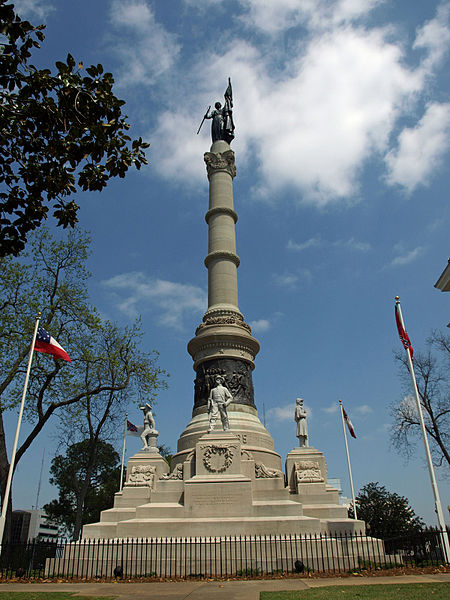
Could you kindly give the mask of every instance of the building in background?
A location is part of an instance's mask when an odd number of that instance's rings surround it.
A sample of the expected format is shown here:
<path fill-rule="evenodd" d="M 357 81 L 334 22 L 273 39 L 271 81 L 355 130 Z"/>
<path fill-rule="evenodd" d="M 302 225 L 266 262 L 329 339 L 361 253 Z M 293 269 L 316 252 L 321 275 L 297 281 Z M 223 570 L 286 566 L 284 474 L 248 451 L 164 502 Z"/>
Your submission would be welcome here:
<path fill-rule="evenodd" d="M 55 522 L 49 521 L 44 511 L 40 509 L 31 509 L 27 510 L 13 510 L 12 515 L 11 543 L 26 543 L 35 540 L 47 541 L 57 539 L 58 537 L 58 526 Z"/>
<path fill-rule="evenodd" d="M 437 289 L 439 289 L 444 292 L 449 292 L 450 290 L 450 259 L 448 259 L 448 263 L 438 280 L 434 285 Z"/>
<path fill-rule="evenodd" d="M 328 484 L 334 488 L 338 490 L 339 500 L 340 505 L 341 505 L 345 506 L 348 510 L 352 504 L 352 499 L 344 496 L 340 478 L 328 478 Z"/>
<path fill-rule="evenodd" d="M 435 288 L 439 289 L 443 292 L 450 292 L 450 257 L 448 263 L 444 270 L 437 281 L 434 285 Z M 446 326 L 450 328 L 450 323 Z"/>

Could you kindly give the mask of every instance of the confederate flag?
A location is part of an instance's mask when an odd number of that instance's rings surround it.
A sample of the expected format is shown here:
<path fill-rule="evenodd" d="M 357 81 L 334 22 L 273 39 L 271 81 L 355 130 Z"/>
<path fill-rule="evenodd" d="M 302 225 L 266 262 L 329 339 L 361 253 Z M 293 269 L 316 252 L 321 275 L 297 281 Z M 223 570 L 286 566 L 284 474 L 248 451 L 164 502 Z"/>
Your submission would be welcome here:
<path fill-rule="evenodd" d="M 68 362 L 72 362 L 68 354 L 56 340 L 41 326 L 39 326 L 36 338 L 35 347 L 34 346 L 35 351 L 50 354 L 56 358 L 62 359 Z"/>
<path fill-rule="evenodd" d="M 342 407 L 344 420 L 349 430 L 351 436 L 356 439 L 356 435 L 352 423 L 349 418 L 345 410 L 342 405 Z"/>
<path fill-rule="evenodd" d="M 402 324 L 402 321 L 400 316 L 398 304 L 395 304 L 395 316 L 398 332 L 402 343 L 405 349 L 409 351 L 411 358 L 413 357 L 413 349 L 408 335 Z"/>

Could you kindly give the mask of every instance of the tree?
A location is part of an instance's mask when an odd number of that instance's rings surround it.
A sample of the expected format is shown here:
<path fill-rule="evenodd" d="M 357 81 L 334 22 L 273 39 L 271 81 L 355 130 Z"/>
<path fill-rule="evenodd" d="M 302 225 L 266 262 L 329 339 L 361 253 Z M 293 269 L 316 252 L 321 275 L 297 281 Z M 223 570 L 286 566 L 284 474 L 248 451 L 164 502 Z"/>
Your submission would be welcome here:
<path fill-rule="evenodd" d="M 25 413 L 31 425 L 27 436 L 17 451 L 16 465 L 52 416 L 71 406 L 80 412 L 87 403 L 107 403 L 109 398 L 115 400 L 127 394 L 128 402 L 141 401 L 143 397 L 153 397 L 161 387 L 165 386 L 164 373 L 157 365 L 158 353 L 145 353 L 140 348 L 142 334 L 138 323 L 126 328 L 120 328 L 110 322 L 102 321 L 95 309 L 88 304 L 86 282 L 89 275 L 86 269 L 89 239 L 75 229 L 69 232 L 67 240 L 54 241 L 45 229 L 40 229 L 29 255 L 20 260 L 9 257 L 0 259 L 0 484 L 3 500 L 9 464 L 3 422 L 3 411 L 16 407 L 20 399 L 33 325 L 33 317 L 40 308 L 42 312 L 42 324 L 68 351 L 72 360 L 71 364 L 36 353 L 33 360 Z"/>
<path fill-rule="evenodd" d="M 384 539 L 404 536 L 416 533 L 422 529 L 424 525 L 423 521 L 415 515 L 414 511 L 409 505 L 408 499 L 397 494 L 389 492 L 385 487 L 376 482 L 371 482 L 364 486 L 355 498 L 358 518 L 365 522 L 369 534 Z"/>
<path fill-rule="evenodd" d="M 90 440 L 87 439 L 69 446 L 65 455 L 56 455 L 52 461 L 50 472 L 51 476 L 50 482 L 58 487 L 58 499 L 54 499 L 43 507 L 48 517 L 58 523 L 66 534 L 71 536 L 76 540 L 80 536 L 76 535 L 78 506 L 82 505 L 82 524 L 95 522 L 99 520 L 101 510 L 112 507 L 114 496 L 119 487 L 120 471 L 119 456 L 112 445 L 100 440 L 96 447 L 93 455 Z M 87 479 L 89 483 L 87 493 L 85 489 Z"/>
<path fill-rule="evenodd" d="M 450 465 L 450 336 L 434 330 L 426 342 L 426 352 L 415 351 L 413 361 L 419 395 L 423 411 L 426 430 L 429 437 L 433 461 L 436 466 Z M 417 442 L 421 437 L 421 433 L 415 399 L 412 394 L 411 381 L 405 353 L 396 353 L 395 358 L 401 365 L 401 375 L 406 395 L 402 401 L 391 405 L 391 413 L 394 419 L 394 424 L 392 428 L 392 442 L 399 452 L 409 457 L 414 449 Z"/>
<path fill-rule="evenodd" d="M 56 62 L 56 71 L 38 69 L 29 62 L 31 51 L 39 48 L 44 37 L 42 25 L 36 26 L 21 20 L 7 0 L 0 0 L 0 18 L 2 39 L 0 47 L 0 256 L 16 255 L 24 249 L 28 234 L 42 224 L 51 206 L 58 224 L 64 227 L 76 225 L 79 206 L 70 197 L 79 189 L 83 191 L 101 191 L 114 176 L 124 177 L 129 167 L 133 165 L 138 169 L 147 162 L 144 151 L 149 145 L 140 138 L 133 141 L 126 133 L 130 127 L 122 110 L 124 103 L 113 94 L 114 79 L 111 73 L 104 73 L 101 64 L 85 69 L 69 53 L 65 62 Z"/>

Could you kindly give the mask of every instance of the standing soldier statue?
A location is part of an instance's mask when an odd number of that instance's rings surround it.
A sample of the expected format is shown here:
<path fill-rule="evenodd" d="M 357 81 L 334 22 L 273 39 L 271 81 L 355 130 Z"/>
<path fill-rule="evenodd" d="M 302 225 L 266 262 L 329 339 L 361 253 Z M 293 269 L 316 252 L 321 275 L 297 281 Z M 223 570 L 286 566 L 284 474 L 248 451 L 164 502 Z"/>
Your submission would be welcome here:
<path fill-rule="evenodd" d="M 229 145 L 234 138 L 234 130 L 235 128 L 232 115 L 233 103 L 231 81 L 229 77 L 228 82 L 228 86 L 224 94 L 225 102 L 223 108 L 220 102 L 215 102 L 215 109 L 210 112 L 210 105 L 208 108 L 197 132 L 197 135 L 200 131 L 205 119 L 212 119 L 211 131 L 212 141 L 213 143 L 220 140 L 225 140 Z"/>
<path fill-rule="evenodd" d="M 303 406 L 303 399 L 297 397 L 294 418 L 297 424 L 296 436 L 299 440 L 299 447 L 308 447 L 308 442 L 307 419 L 307 414 Z"/>
<path fill-rule="evenodd" d="M 215 378 L 216 387 L 212 388 L 208 400 L 209 429 L 208 432 L 213 432 L 218 416 L 220 415 L 224 432 L 230 429 L 227 411 L 227 406 L 232 402 L 233 398 L 229 390 L 223 386 L 224 378 L 218 374 Z"/>

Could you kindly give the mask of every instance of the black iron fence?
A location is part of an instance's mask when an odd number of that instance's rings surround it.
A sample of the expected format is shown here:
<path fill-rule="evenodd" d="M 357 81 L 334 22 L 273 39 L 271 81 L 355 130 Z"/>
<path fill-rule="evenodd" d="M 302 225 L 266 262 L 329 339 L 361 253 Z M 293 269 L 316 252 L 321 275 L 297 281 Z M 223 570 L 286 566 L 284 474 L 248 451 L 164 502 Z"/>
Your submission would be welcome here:
<path fill-rule="evenodd" d="M 174 538 L 164 538 L 68 541 L 33 541 L 26 544 L 5 544 L 0 550 L 0 577 L 4 579 L 12 577 L 81 579 L 112 578 L 209 578 L 267 576 L 278 574 L 317 572 L 341 573 L 408 566 L 426 566 L 448 564 L 450 560 L 446 555 L 444 541 L 449 532 L 436 529 L 428 529 L 414 535 L 383 539 L 367 535 L 325 534 Z"/>

